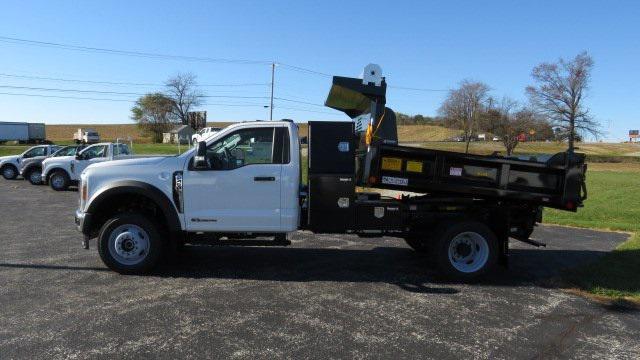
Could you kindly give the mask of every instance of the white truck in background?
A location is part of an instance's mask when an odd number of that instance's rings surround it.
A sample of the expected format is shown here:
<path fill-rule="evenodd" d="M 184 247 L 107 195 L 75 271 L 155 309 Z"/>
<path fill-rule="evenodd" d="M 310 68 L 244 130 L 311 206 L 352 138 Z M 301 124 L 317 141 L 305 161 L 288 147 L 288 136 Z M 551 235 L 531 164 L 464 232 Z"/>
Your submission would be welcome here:
<path fill-rule="evenodd" d="M 100 138 L 98 133 L 96 130 L 88 128 L 80 128 L 73 134 L 73 140 L 78 144 L 91 144 L 100 142 Z"/>
<path fill-rule="evenodd" d="M 5 179 L 12 180 L 16 178 L 19 174 L 19 170 L 23 161 L 29 159 L 37 157 L 48 156 L 57 151 L 61 147 L 53 145 L 42 145 L 40 146 L 35 146 L 30 148 L 21 154 L 8 156 L 0 157 L 0 172 Z"/>
<path fill-rule="evenodd" d="M 192 144 L 195 144 L 202 141 L 205 141 L 210 137 L 222 130 L 222 128 L 214 127 L 205 127 L 201 129 L 195 133 L 197 134 L 192 135 Z"/>
<path fill-rule="evenodd" d="M 71 185 L 77 183 L 83 170 L 88 166 L 92 164 L 119 159 L 124 159 L 132 154 L 127 144 L 119 143 L 99 143 L 87 147 L 73 156 L 52 157 L 45 159 L 42 163 L 42 183 L 50 185 L 54 190 L 59 191 L 65 190 Z"/>
<path fill-rule="evenodd" d="M 0 122 L 0 142 L 11 141 L 17 141 L 21 143 L 40 143 L 45 141 L 46 137 L 45 123 L 10 122 Z"/>

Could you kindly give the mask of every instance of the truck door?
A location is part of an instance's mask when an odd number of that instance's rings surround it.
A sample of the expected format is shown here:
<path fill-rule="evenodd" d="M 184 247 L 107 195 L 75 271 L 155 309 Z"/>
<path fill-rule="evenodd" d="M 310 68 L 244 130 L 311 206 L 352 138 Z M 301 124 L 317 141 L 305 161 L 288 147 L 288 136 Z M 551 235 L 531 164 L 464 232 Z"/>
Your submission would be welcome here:
<path fill-rule="evenodd" d="M 186 229 L 190 231 L 273 232 L 280 230 L 281 203 L 282 141 L 274 141 L 276 128 L 272 126 L 258 126 L 237 130 L 209 144 L 207 151 L 208 169 L 193 169 L 192 158 L 183 174 L 184 209 Z"/>
<path fill-rule="evenodd" d="M 108 160 L 108 145 L 95 145 L 87 148 L 79 154 L 79 158 L 72 161 L 72 176 L 73 180 L 79 179 L 80 175 L 85 168 L 94 163 L 102 162 Z"/>

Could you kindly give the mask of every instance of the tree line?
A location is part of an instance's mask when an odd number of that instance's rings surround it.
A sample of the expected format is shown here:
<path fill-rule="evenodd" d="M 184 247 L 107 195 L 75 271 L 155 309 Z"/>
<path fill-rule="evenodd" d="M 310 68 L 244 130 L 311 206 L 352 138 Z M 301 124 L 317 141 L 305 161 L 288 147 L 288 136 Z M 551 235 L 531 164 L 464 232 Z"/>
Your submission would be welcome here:
<path fill-rule="evenodd" d="M 187 73 L 183 74 L 178 74 L 168 79 L 165 83 L 165 90 L 147 94 L 139 98 L 131 110 L 132 114 L 131 118 L 137 123 L 139 127 L 152 137 L 153 142 L 162 142 L 163 133 L 170 131 L 173 127 L 180 124 L 185 125 L 189 124 L 189 112 L 202 104 L 202 100 L 204 93 L 198 89 L 195 75 Z"/>
<path fill-rule="evenodd" d="M 487 132 L 498 136 L 506 149 L 507 155 L 511 155 L 525 135 L 534 140 L 547 140 L 568 141 L 568 151 L 574 151 L 574 143 L 586 135 L 600 136 L 600 127 L 597 121 L 593 118 L 584 102 L 594 63 L 592 58 L 586 52 L 582 52 L 573 59 L 568 61 L 562 59 L 552 63 L 545 62 L 534 67 L 531 74 L 534 83 L 524 89 L 530 102 L 524 104 L 506 96 L 497 101 L 492 95 L 490 87 L 486 83 L 464 79 L 457 88 L 451 89 L 440 107 L 438 112 L 445 126 L 462 130 L 466 142 L 465 151 L 468 152 L 470 142 L 479 132 Z"/>

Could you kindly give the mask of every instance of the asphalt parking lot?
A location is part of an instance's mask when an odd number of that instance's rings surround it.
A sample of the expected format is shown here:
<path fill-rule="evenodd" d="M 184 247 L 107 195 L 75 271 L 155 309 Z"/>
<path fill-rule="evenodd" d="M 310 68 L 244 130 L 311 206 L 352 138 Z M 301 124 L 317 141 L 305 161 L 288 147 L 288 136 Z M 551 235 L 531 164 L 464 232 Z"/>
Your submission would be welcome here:
<path fill-rule="evenodd" d="M 351 236 L 316 235 L 300 232 L 291 236 L 291 247 L 190 246 L 168 266 L 151 276 L 124 276 L 108 271 L 100 261 L 94 243 L 88 252 L 80 247 L 81 236 L 74 229 L 73 214 L 77 201 L 77 192 L 55 192 L 44 186 L 35 187 L 24 181 L 0 181 L 0 285 L 0 359 L 35 358 L 383 358 L 639 358 L 640 312 L 626 308 L 605 306 L 554 288 L 548 279 L 569 267 L 596 259 L 625 239 L 625 234 L 546 226 L 539 227 L 532 237 L 550 245 L 542 250 L 514 242 L 509 271 L 498 271 L 494 279 L 483 284 L 465 285 L 437 282 L 425 259 L 394 238 L 362 239 Z"/>

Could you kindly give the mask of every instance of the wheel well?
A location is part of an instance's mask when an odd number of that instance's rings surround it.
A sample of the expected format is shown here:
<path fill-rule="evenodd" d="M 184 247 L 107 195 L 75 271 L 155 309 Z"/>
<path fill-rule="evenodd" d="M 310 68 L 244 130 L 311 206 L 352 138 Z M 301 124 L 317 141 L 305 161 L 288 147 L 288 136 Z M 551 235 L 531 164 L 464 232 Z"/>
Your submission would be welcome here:
<path fill-rule="evenodd" d="M 36 169 L 38 169 L 42 170 L 42 167 L 39 165 L 31 165 L 33 166 L 29 166 L 22 172 L 25 174 L 27 174 L 32 171 Z"/>
<path fill-rule="evenodd" d="M 47 172 L 46 177 L 46 181 L 48 182 L 50 178 L 51 174 L 52 174 L 58 170 L 63 171 L 68 174 L 66 170 L 62 168 L 58 167 L 51 169 Z"/>
<path fill-rule="evenodd" d="M 11 167 L 12 167 L 17 170 L 17 168 L 14 164 L 10 163 L 9 163 L 2 165 L 0 168 Z"/>
<path fill-rule="evenodd" d="M 92 209 L 91 233 L 97 235 L 104 223 L 118 213 L 131 212 L 143 214 L 153 220 L 161 226 L 166 226 L 169 221 L 159 204 L 149 197 L 138 193 L 118 193 L 110 196 L 101 202 L 97 208 Z"/>

